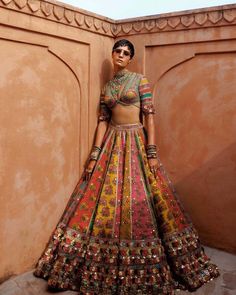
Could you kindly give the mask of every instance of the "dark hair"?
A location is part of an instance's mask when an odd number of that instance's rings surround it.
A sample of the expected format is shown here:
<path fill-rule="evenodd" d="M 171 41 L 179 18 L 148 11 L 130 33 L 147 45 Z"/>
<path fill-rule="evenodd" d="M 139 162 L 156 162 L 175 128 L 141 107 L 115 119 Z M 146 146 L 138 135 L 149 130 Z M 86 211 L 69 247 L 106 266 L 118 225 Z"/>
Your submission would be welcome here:
<path fill-rule="evenodd" d="M 120 39 L 122 40 L 118 40 L 117 43 L 116 41 L 112 49 L 112 53 L 116 48 L 126 46 L 129 48 L 130 52 L 130 58 L 132 59 L 134 55 L 135 52 L 133 44 L 128 40 L 126 39 Z"/>

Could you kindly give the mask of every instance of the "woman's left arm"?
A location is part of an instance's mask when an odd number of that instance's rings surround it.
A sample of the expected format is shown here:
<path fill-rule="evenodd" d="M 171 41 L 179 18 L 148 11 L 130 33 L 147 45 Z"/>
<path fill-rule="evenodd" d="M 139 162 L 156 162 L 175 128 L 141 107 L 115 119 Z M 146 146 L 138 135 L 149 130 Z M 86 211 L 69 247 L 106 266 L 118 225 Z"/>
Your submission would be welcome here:
<path fill-rule="evenodd" d="M 147 142 L 146 149 L 150 168 L 155 177 L 156 177 L 157 169 L 158 167 L 157 150 L 155 138 L 155 132 L 156 134 L 155 127 L 154 119 L 155 109 L 153 104 L 152 95 L 152 94 L 149 82 L 145 76 L 142 76 L 139 86 L 139 91 L 141 102 L 141 106 L 142 114 L 144 115 L 145 119 L 145 124 L 147 131 Z"/>
<path fill-rule="evenodd" d="M 155 127 L 154 118 L 154 114 L 149 114 L 145 116 L 145 124 L 147 131 L 147 136 L 148 136 L 147 140 L 147 144 L 150 145 L 155 145 L 156 142 L 154 141 L 156 140 L 155 135 Z"/>

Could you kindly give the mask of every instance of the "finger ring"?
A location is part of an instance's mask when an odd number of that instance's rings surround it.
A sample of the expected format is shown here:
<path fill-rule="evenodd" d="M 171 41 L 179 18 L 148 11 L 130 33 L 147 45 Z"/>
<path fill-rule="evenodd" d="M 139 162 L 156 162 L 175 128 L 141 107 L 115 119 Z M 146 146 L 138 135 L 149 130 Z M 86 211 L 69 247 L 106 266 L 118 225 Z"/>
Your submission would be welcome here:
<path fill-rule="evenodd" d="M 88 173 L 92 173 L 92 170 L 88 169 L 86 169 L 87 174 Z"/>

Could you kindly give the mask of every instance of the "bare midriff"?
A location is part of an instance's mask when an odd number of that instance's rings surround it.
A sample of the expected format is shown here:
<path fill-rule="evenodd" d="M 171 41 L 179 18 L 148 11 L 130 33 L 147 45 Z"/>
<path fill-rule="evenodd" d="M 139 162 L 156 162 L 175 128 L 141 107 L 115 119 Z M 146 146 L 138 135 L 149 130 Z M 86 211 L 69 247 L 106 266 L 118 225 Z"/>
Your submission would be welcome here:
<path fill-rule="evenodd" d="M 122 124 L 130 124 L 139 123 L 140 121 L 140 116 L 139 118 L 140 110 L 140 104 L 139 103 L 135 104 L 126 106 L 119 104 L 118 104 L 113 108 L 112 109 L 112 117 L 111 119 L 113 123 L 121 125 Z"/>

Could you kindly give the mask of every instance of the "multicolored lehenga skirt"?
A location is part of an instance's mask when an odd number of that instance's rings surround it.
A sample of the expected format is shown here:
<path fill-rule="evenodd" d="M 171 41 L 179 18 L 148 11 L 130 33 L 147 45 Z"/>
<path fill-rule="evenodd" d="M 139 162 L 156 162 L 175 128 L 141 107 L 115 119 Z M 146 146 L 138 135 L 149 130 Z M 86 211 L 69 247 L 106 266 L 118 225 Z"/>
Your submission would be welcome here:
<path fill-rule="evenodd" d="M 61 290 L 76 290 L 81 294 L 127 294 L 175 294 L 175 289 L 179 288 L 193 291 L 220 274 L 216 265 L 212 264 L 204 252 L 197 233 L 190 219 L 184 211 L 172 186 L 161 164 L 156 177 L 150 171 L 145 149 L 146 140 L 143 125 L 137 124 L 114 125 L 111 122 L 104 138 L 101 152 L 89 182 L 84 181 L 83 174 L 70 199 L 62 217 L 51 237 L 47 246 L 39 260 L 34 275 L 47 279 L 49 287 Z"/>

